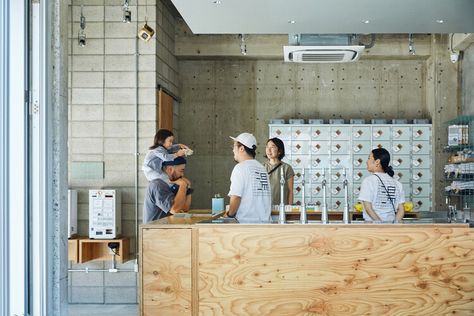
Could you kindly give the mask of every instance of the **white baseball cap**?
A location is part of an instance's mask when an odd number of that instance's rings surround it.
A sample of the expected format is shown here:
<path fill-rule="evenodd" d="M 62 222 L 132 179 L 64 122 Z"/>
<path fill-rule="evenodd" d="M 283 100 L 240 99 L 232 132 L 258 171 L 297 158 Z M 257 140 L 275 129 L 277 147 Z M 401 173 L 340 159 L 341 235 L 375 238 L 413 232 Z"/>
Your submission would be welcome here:
<path fill-rule="evenodd" d="M 230 136 L 231 139 L 242 144 L 247 147 L 251 149 L 253 149 L 253 146 L 257 147 L 256 146 L 257 144 L 256 139 L 252 134 L 248 133 L 242 133 L 236 137 L 234 137 Z"/>

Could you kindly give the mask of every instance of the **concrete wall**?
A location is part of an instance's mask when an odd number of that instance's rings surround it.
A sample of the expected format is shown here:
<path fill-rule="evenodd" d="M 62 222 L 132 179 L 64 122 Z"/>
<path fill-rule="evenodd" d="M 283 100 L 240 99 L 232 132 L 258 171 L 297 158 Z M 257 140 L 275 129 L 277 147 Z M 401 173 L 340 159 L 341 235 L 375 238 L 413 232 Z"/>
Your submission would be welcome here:
<path fill-rule="evenodd" d="M 174 30 L 173 12 L 159 1 L 147 0 L 131 0 L 132 24 L 122 23 L 122 0 L 72 0 L 69 9 L 69 38 L 68 42 L 69 60 L 69 187 L 78 190 L 78 234 L 88 236 L 88 189 L 119 189 L 122 194 L 122 228 L 124 236 L 130 237 L 131 257 L 135 256 L 135 203 L 138 199 L 139 224 L 141 220 L 143 194 L 147 182 L 141 171 L 141 164 L 147 149 L 152 143 L 156 125 L 156 86 L 160 84 L 177 93 L 177 65 L 173 56 L 174 46 L 173 38 Z M 134 272 L 114 273 L 96 272 L 92 273 L 72 272 L 69 276 L 69 303 L 137 303 L 137 276 Z M 136 79 L 136 62 L 135 58 L 136 34 L 145 22 L 145 14 L 149 25 L 157 32 L 149 42 L 138 40 L 138 85 Z M 87 21 L 86 26 L 87 45 L 81 48 L 77 43 L 81 5 Z M 70 264 L 70 268 L 108 269 L 111 262 L 90 262 L 83 264 Z M 136 94 L 138 90 L 138 139 L 135 132 Z M 103 162 L 103 176 L 98 169 L 91 168 L 90 162 Z M 130 261 L 118 268 L 133 269 L 134 261 Z M 135 163 L 135 140 L 138 144 L 139 162 Z M 135 191 L 135 178 L 138 173 L 139 180 L 138 198 Z M 90 172 L 89 177 L 84 177 L 82 171 Z"/>
<path fill-rule="evenodd" d="M 474 44 L 471 44 L 464 52 L 463 60 L 461 61 L 462 65 L 462 94 L 463 114 L 468 115 L 474 115 L 474 61 Z"/>
<path fill-rule="evenodd" d="M 272 49 L 268 49 L 265 57 L 251 55 L 245 59 L 238 55 L 225 61 L 220 56 L 225 54 L 236 55 L 231 45 L 220 45 L 221 42 L 228 43 L 233 40 L 227 36 L 208 38 L 216 50 L 205 51 L 212 56 L 203 56 L 206 39 L 201 36 L 195 45 L 204 49 L 194 49 L 182 39 L 190 36 L 186 34 L 177 39 L 177 53 L 183 55 L 179 65 L 181 95 L 183 102 L 181 106 L 180 125 L 188 127 L 181 130 L 181 140 L 195 150 L 195 155 L 188 160 L 187 175 L 194 182 L 193 208 L 210 208 L 211 198 L 216 192 L 227 196 L 231 171 L 234 165 L 229 135 L 236 135 L 244 131 L 254 133 L 259 145 L 257 159 L 263 162 L 264 146 L 268 136 L 268 123 L 271 118 L 322 118 L 326 119 L 335 118 L 387 118 L 431 118 L 435 123 L 434 129 L 435 145 L 433 151 L 440 166 L 446 159 L 441 156 L 445 132 L 441 122 L 457 114 L 457 93 L 456 68 L 449 64 L 449 55 L 445 57 L 445 37 L 421 37 L 422 56 L 407 56 L 407 49 L 401 49 L 405 39 L 384 39 L 380 48 L 376 49 L 377 45 L 369 51 L 369 56 L 355 63 L 339 64 L 309 64 L 303 65 L 283 63 L 281 59 L 281 50 L 277 53 Z M 434 177 L 436 182 L 433 199 L 442 186 L 439 178 Z M 281 60 L 268 60 L 278 53 Z M 436 175 L 441 172 L 436 164 L 433 169 Z M 202 60 L 196 60 L 198 53 Z M 393 56 L 394 52 L 398 52 L 399 56 Z M 263 45 L 269 42 L 263 39 Z"/>

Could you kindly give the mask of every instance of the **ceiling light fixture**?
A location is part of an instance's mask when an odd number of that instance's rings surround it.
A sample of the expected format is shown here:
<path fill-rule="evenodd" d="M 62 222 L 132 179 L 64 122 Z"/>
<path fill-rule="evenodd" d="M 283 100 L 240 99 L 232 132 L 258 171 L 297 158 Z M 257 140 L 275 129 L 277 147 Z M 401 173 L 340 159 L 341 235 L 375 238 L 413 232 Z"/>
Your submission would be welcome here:
<path fill-rule="evenodd" d="M 408 38 L 409 44 L 408 42 L 409 54 L 411 55 L 415 55 L 416 52 L 415 51 L 414 43 L 413 34 L 410 33 L 408 36 Z"/>
<path fill-rule="evenodd" d="M 369 24 L 370 22 L 370 20 L 363 20 L 362 23 L 365 24 Z"/>
<path fill-rule="evenodd" d="M 247 49 L 245 41 L 244 34 L 240 34 L 239 36 L 240 40 L 240 51 L 242 55 L 246 56 L 247 54 Z"/>
<path fill-rule="evenodd" d="M 81 4 L 80 28 L 78 34 L 78 44 L 81 48 L 82 47 L 86 46 L 86 36 L 84 31 L 86 26 L 86 19 L 84 15 L 83 14 L 83 7 Z"/>
<path fill-rule="evenodd" d="M 124 0 L 124 3 L 122 8 L 123 12 L 123 17 L 122 22 L 127 23 L 131 23 L 131 10 L 129 8 L 129 0 Z"/>
<path fill-rule="evenodd" d="M 448 36 L 450 36 L 449 45 L 448 50 L 449 48 L 450 54 L 450 59 L 452 63 L 456 63 L 458 61 L 460 53 L 459 50 L 457 53 L 453 48 L 453 41 L 454 33 L 452 33 Z"/>
<path fill-rule="evenodd" d="M 222 2 L 219 0 L 214 0 L 213 3 L 217 5 L 220 5 Z"/>
<path fill-rule="evenodd" d="M 290 24 L 294 24 L 297 22 L 294 20 L 289 20 L 288 23 Z"/>
<path fill-rule="evenodd" d="M 438 19 L 435 21 L 439 24 L 443 24 L 444 22 L 444 20 L 442 19 Z"/>

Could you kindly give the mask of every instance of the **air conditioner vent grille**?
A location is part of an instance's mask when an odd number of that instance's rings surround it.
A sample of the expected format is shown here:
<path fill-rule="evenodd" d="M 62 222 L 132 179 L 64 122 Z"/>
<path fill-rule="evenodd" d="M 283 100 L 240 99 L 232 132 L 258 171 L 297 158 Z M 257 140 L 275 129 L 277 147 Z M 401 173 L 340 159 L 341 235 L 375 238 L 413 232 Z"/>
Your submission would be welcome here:
<path fill-rule="evenodd" d="M 331 63 L 352 62 L 358 60 L 365 46 L 284 46 L 284 58 L 286 62 L 313 63 Z"/>

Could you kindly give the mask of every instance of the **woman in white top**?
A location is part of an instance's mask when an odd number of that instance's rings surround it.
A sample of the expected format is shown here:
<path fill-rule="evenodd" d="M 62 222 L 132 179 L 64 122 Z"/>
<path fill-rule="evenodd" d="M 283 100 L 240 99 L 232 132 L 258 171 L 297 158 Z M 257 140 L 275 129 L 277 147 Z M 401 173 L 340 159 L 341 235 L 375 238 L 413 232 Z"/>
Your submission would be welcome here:
<path fill-rule="evenodd" d="M 403 188 L 401 183 L 393 178 L 394 172 L 391 166 L 389 166 L 390 158 L 389 152 L 383 148 L 375 148 L 370 154 L 367 161 L 367 170 L 373 174 L 364 179 L 362 183 L 359 198 L 362 202 L 364 206 L 364 211 L 363 216 L 366 221 L 396 222 L 401 221 L 404 215 L 404 209 L 403 204 L 405 201 Z"/>

